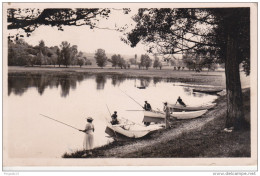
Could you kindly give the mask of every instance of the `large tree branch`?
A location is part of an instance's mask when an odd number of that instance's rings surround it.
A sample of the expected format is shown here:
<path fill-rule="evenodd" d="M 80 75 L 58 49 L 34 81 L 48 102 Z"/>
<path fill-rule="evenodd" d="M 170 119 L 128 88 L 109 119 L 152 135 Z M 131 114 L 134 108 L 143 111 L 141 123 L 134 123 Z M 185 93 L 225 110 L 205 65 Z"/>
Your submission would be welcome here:
<path fill-rule="evenodd" d="M 73 25 L 77 26 L 86 25 L 90 25 L 94 26 L 95 25 L 91 23 L 91 19 L 93 19 L 98 15 L 102 16 L 106 16 L 109 11 L 96 9 L 78 9 L 74 10 L 70 9 L 44 9 L 40 14 L 39 16 L 34 18 L 31 14 L 31 18 L 27 16 L 23 18 L 23 17 L 20 16 L 16 17 L 12 14 L 8 16 L 8 22 L 12 24 L 8 24 L 8 29 L 17 29 L 21 28 L 28 31 L 25 32 L 31 32 L 35 29 L 30 29 L 31 26 L 47 25 L 56 26 L 67 25 L 71 26 Z M 84 22 L 81 21 L 81 25 L 76 22 L 80 20 L 83 20 Z M 15 13 L 11 11 L 10 13 Z"/>

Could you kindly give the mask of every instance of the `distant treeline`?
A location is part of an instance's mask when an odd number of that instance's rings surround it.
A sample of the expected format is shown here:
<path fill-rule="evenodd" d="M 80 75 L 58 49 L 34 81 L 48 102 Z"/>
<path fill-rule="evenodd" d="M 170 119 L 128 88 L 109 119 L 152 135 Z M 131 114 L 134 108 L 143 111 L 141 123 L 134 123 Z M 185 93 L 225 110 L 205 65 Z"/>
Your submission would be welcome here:
<path fill-rule="evenodd" d="M 81 66 L 86 65 L 92 65 L 92 58 L 87 58 L 83 52 L 79 51 L 77 45 L 71 45 L 67 41 L 63 41 L 59 46 L 47 47 L 42 39 L 38 45 L 34 46 L 30 45 L 22 39 L 19 39 L 15 41 L 8 40 L 8 66 L 40 66 L 44 65 L 63 66 L 77 65 L 81 67 Z M 134 65 L 140 69 L 147 69 L 152 66 L 157 69 L 157 68 L 162 69 L 163 64 L 162 63 L 155 53 L 153 61 L 148 54 L 142 54 L 139 60 L 136 53 L 133 58 L 126 60 L 119 54 L 115 54 L 108 58 L 104 49 L 97 49 L 94 56 L 97 66 L 102 68 L 106 66 L 109 61 L 114 68 L 129 69 L 131 65 Z M 164 60 L 167 64 L 173 66 L 173 70 L 183 70 L 185 67 L 190 70 L 198 71 L 202 71 L 203 68 L 207 68 L 209 70 L 214 70 L 218 67 L 216 59 L 209 56 L 204 55 L 200 55 L 188 52 L 185 52 L 182 59 L 170 58 Z"/>
<path fill-rule="evenodd" d="M 22 39 L 20 39 L 16 41 L 8 41 L 8 65 L 11 66 L 31 66 L 40 65 L 38 66 L 45 65 L 53 65 L 55 68 L 55 65 L 59 65 L 59 67 L 62 65 L 66 66 L 66 67 L 70 65 L 79 65 L 80 67 L 83 65 L 90 65 L 92 64 L 90 60 L 86 58 L 83 54 L 83 52 L 79 51 L 77 45 L 73 45 L 71 46 L 67 41 L 63 41 L 60 45 L 60 46 L 49 47 L 45 46 L 45 44 L 43 40 L 40 41 L 38 45 L 34 46 L 30 45 Z"/>

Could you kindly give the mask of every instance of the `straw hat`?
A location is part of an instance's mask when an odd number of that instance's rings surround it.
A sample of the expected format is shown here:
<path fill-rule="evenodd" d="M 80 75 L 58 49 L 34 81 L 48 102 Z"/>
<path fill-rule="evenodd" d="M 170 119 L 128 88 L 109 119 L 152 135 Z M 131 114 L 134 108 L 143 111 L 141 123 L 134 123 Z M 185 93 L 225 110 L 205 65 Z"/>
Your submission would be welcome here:
<path fill-rule="evenodd" d="M 91 117 L 87 117 L 86 120 L 91 121 L 95 120 Z"/>

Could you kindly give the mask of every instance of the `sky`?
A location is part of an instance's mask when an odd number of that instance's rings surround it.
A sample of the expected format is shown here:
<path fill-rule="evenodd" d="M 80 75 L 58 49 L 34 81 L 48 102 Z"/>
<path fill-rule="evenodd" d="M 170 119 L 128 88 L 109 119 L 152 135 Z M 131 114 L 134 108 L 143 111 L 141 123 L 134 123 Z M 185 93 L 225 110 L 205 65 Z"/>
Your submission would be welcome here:
<path fill-rule="evenodd" d="M 68 41 L 72 45 L 77 45 L 79 51 L 81 51 L 89 53 L 93 53 L 99 48 L 105 49 L 106 53 L 117 54 L 133 55 L 138 54 L 138 55 L 146 53 L 144 44 L 138 44 L 135 48 L 131 48 L 131 47 L 120 40 L 121 37 L 124 36 L 123 33 L 114 30 L 102 29 L 89 29 L 89 26 L 63 26 L 64 31 L 59 31 L 57 27 L 45 26 L 41 26 L 34 31 L 30 37 L 24 37 L 25 41 L 32 45 L 38 45 L 40 40 L 44 40 L 46 46 L 59 46 L 62 41 Z M 133 28 L 135 23 L 131 18 L 137 11 L 137 9 L 131 9 L 131 12 L 127 15 L 123 14 L 122 11 L 116 10 L 112 10 L 111 16 L 107 19 L 102 19 L 99 24 L 99 27 L 114 29 L 116 27 L 123 26 L 127 24 Z M 10 32 L 17 32 L 17 30 L 13 30 Z"/>

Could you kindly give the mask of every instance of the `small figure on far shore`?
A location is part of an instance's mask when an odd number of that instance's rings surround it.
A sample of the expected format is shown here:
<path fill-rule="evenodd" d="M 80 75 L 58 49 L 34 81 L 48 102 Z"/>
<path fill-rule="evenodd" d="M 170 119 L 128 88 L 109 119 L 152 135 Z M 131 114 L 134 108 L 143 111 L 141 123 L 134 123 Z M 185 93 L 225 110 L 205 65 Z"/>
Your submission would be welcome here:
<path fill-rule="evenodd" d="M 170 110 L 167 104 L 167 102 L 164 102 L 164 106 L 163 110 L 165 113 L 165 129 L 171 128 L 170 127 L 170 122 L 169 124 L 170 118 Z"/>
<path fill-rule="evenodd" d="M 86 130 L 78 130 L 85 133 L 84 141 L 83 145 L 84 151 L 85 149 L 85 154 L 81 156 L 84 157 L 85 157 L 89 155 L 92 155 L 92 151 L 91 151 L 93 148 L 94 138 L 93 134 L 94 130 L 94 125 L 92 123 L 93 119 L 92 117 L 88 117 L 87 120 L 88 123 L 86 124 L 85 129 Z"/>
<path fill-rule="evenodd" d="M 183 101 L 180 96 L 179 96 L 176 103 L 178 102 L 179 104 L 185 107 L 186 107 L 186 105 Z"/>
<path fill-rule="evenodd" d="M 150 104 L 146 101 L 145 102 L 143 109 L 146 111 L 151 111 L 152 109 Z"/>
<path fill-rule="evenodd" d="M 114 111 L 114 115 L 113 113 L 111 117 L 112 119 L 111 124 L 114 125 L 119 124 L 119 122 L 117 118 L 117 111 Z"/>

